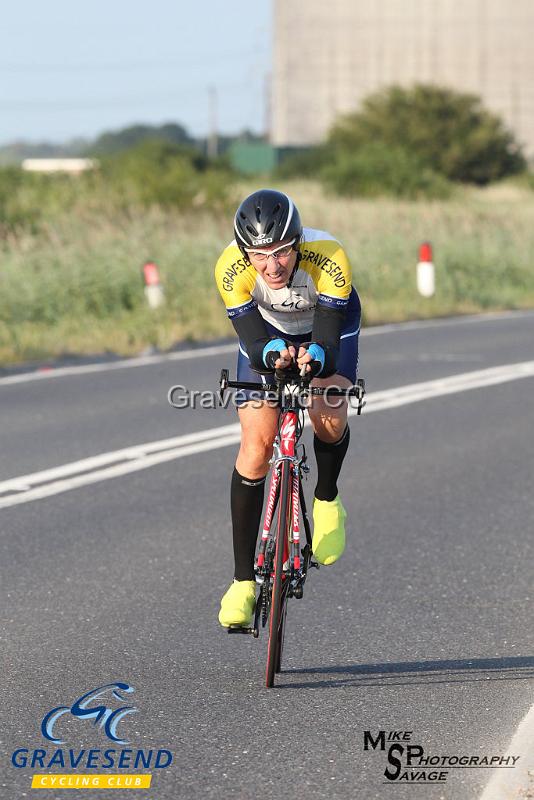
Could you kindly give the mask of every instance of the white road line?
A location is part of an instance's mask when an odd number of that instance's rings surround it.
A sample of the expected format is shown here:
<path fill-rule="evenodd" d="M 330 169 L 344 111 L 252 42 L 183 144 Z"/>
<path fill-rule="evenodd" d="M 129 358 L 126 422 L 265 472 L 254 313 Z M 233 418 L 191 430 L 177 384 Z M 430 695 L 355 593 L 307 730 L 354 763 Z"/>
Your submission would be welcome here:
<path fill-rule="evenodd" d="M 393 408 L 435 397 L 496 385 L 518 379 L 534 376 L 534 361 L 530 361 L 469 372 L 421 383 L 402 386 L 397 388 L 374 393 L 370 395 L 369 408 L 366 408 L 365 413 Z M 349 410 L 349 414 L 354 414 L 355 410 Z"/>
<path fill-rule="evenodd" d="M 216 449 L 237 443 L 241 437 L 239 432 L 207 441 L 203 441 L 193 444 L 165 451 L 161 453 L 120 464 L 46 484 L 30 490 L 26 493 L 8 497 L 0 500 L 0 509 L 33 501 L 38 500 L 84 486 L 122 476 L 182 457 Z"/>
<path fill-rule="evenodd" d="M 133 446 L 102 454 L 35 473 L 16 477 L 0 483 L 0 493 L 9 495 L 0 499 L 0 509 L 22 504 L 95 483 L 135 472 L 169 461 L 203 452 L 211 451 L 237 443 L 240 439 L 240 427 L 238 423 L 166 439 Z M 534 376 L 534 360 L 450 376 L 445 378 L 393 388 L 369 394 L 365 414 L 390 409 L 433 398 L 490 386 Z M 356 409 L 349 409 L 350 416 L 356 414 Z"/>
<path fill-rule="evenodd" d="M 512 770 L 497 770 L 493 773 L 479 800 L 515 800 L 522 797 L 530 797 L 529 789 L 534 791 L 534 704 L 520 723 L 509 745 L 506 756 L 520 756 L 516 767 Z"/>
<path fill-rule="evenodd" d="M 233 433 L 239 433 L 240 427 L 239 422 L 231 425 L 208 429 L 167 439 L 141 444 L 76 461 L 57 467 L 18 477 L 0 482 L 0 495 L 13 491 L 26 491 L 36 485 L 48 482 L 57 479 L 88 472 L 97 468 L 128 460 L 135 462 L 158 452 L 179 448 L 186 445 L 199 443 L 204 440 L 212 440 Z"/>
<path fill-rule="evenodd" d="M 16 385 L 28 382 L 46 380 L 69 376 L 81 375 L 154 365 L 162 363 L 208 357 L 235 352 L 237 341 L 228 344 L 216 345 L 162 354 L 122 359 L 110 362 L 45 369 L 0 377 L 0 386 Z M 403 332 L 421 329 L 456 326 L 466 324 L 506 320 L 534 316 L 534 311 L 508 311 L 448 318 L 386 324 L 363 329 L 361 335 L 365 337 L 395 332 Z"/>
<path fill-rule="evenodd" d="M 523 311 L 512 311 L 492 312 L 470 315 L 441 318 L 437 318 L 385 324 L 364 329 L 363 334 L 368 335 L 381 334 L 399 331 L 406 331 L 439 327 L 457 327 L 464 324 L 481 323 L 485 322 L 502 321 L 513 319 L 521 319 L 527 317 L 534 317 L 534 312 L 529 310 Z"/>
<path fill-rule="evenodd" d="M 170 353 L 124 359 L 103 363 L 94 363 L 83 365 L 67 367 L 44 369 L 7 376 L 0 378 L 0 385 L 13 385 L 33 381 L 43 380 L 74 375 L 81 375 L 99 372 L 104 372 L 150 365 L 167 362 L 209 357 L 217 355 L 235 352 L 236 344 L 232 343 Z"/>

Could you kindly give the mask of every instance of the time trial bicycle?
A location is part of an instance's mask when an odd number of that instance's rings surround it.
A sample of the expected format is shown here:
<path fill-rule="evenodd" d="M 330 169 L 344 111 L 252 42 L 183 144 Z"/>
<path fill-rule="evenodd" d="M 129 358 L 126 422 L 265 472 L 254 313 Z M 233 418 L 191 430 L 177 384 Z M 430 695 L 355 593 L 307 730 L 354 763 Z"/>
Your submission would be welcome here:
<path fill-rule="evenodd" d="M 320 568 L 313 559 L 311 531 L 302 484 L 302 476 L 309 472 L 304 444 L 300 442 L 304 426 L 304 410 L 315 395 L 329 398 L 356 398 L 357 414 L 361 414 L 364 405 L 365 383 L 361 378 L 349 389 L 310 386 L 310 378 L 295 368 L 284 370 L 276 370 L 272 384 L 235 381 L 228 381 L 229 372 L 226 368 L 221 371 L 219 398 L 223 406 L 225 392 L 230 388 L 259 392 L 256 396 L 278 405 L 280 410 L 278 430 L 271 459 L 270 484 L 259 549 L 255 565 L 255 578 L 259 588 L 252 627 L 232 626 L 227 629 L 229 634 L 251 634 L 258 639 L 260 626 L 264 628 L 268 624 L 268 641 L 265 683 L 268 688 L 273 687 L 275 674 L 281 671 L 288 598 L 302 599 L 309 568 Z M 301 518 L 304 526 L 305 542 L 301 538 Z"/>

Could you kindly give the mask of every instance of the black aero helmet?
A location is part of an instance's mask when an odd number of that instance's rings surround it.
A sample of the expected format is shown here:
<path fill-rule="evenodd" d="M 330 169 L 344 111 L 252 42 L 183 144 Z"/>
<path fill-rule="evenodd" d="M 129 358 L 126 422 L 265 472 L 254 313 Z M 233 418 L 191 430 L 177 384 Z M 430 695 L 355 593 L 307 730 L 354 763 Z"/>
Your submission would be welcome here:
<path fill-rule="evenodd" d="M 236 213 L 234 221 L 234 230 L 236 242 L 241 250 L 245 255 L 245 248 L 261 247 L 282 241 L 287 239 L 300 238 L 302 229 L 299 213 L 292 200 L 284 193 L 268 189 L 263 189 L 255 192 L 243 200 Z"/>

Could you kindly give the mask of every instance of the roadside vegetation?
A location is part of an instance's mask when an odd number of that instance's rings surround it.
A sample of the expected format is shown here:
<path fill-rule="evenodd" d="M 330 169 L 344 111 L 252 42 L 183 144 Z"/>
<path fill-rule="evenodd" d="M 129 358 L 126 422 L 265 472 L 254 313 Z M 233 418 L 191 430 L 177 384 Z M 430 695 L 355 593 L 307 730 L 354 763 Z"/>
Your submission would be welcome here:
<path fill-rule="evenodd" d="M 408 144 L 378 136 L 381 106 L 371 105 L 361 113 L 371 113 L 376 125 L 366 129 L 360 117 L 341 120 L 325 146 L 294 158 L 276 175 L 245 179 L 233 172 L 225 158 L 210 161 L 180 130 L 165 138 L 147 137 L 137 127 L 126 147 L 100 141 L 100 169 L 77 177 L 25 173 L 15 167 L 0 169 L 0 366 L 27 360 L 40 360 L 68 354 L 138 353 L 150 347 L 168 349 L 178 342 L 223 337 L 232 333 L 213 280 L 213 268 L 220 251 L 231 238 L 233 214 L 240 197 L 262 185 L 275 185 L 293 196 L 307 225 L 328 229 L 342 240 L 354 266 L 355 282 L 363 298 L 365 324 L 498 309 L 534 307 L 534 181 L 513 141 L 499 123 L 480 112 L 486 136 L 475 137 L 484 146 L 489 167 L 482 171 L 482 156 L 466 158 L 458 144 L 447 154 L 422 153 L 415 140 Z M 434 245 L 437 288 L 435 298 L 423 299 L 417 294 L 415 278 L 418 245 L 427 239 Z M 150 260 L 159 265 L 167 303 L 157 310 L 147 309 L 141 277 L 142 264 Z M 372 141 L 358 140 L 365 129 Z"/>
<path fill-rule="evenodd" d="M 458 184 L 486 185 L 494 181 L 525 172 L 527 165 L 518 143 L 499 117 L 485 109 L 476 96 L 434 86 L 417 85 L 408 89 L 395 86 L 387 88 L 368 97 L 358 112 L 340 117 L 331 130 L 324 144 L 287 160 L 281 167 L 281 175 L 288 177 L 314 174 L 329 189 L 338 195 L 375 197 L 387 194 L 395 197 L 441 199 L 449 198 Z"/>

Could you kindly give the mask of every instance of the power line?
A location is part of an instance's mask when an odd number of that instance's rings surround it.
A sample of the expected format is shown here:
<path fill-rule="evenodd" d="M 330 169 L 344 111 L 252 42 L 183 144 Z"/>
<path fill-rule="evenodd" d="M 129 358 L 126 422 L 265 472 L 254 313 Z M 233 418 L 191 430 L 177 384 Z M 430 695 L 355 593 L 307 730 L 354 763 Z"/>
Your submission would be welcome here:
<path fill-rule="evenodd" d="M 196 97 L 199 103 L 205 104 L 205 88 L 189 87 L 185 89 L 170 90 L 160 94 L 149 92 L 140 95 L 122 96 L 99 99 L 84 99 L 79 97 L 60 101 L 39 99 L 8 101 L 0 100 L 0 109 L 16 111 L 24 109 L 54 111 L 94 109 L 113 107 L 127 107 L 132 104 L 142 103 L 144 105 L 150 105 L 156 102 L 164 102 L 175 103 L 192 96 Z M 233 92 L 249 88 L 252 82 L 246 81 L 238 83 L 217 85 L 216 89 L 218 93 Z"/>
<path fill-rule="evenodd" d="M 269 51 L 255 50 L 250 52 L 224 53 L 192 58 L 186 55 L 181 59 L 169 59 L 142 61 L 100 62 L 96 61 L 74 64 L 62 63 L 36 64 L 5 62 L 0 62 L 0 70 L 27 73 L 36 73 L 59 72 L 64 73 L 92 71 L 130 71 L 134 69 L 151 69 L 165 67 L 201 66 L 205 64 L 226 62 L 256 58 L 264 58 L 271 55 Z"/>

